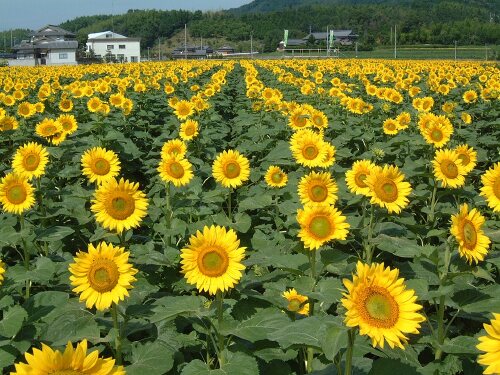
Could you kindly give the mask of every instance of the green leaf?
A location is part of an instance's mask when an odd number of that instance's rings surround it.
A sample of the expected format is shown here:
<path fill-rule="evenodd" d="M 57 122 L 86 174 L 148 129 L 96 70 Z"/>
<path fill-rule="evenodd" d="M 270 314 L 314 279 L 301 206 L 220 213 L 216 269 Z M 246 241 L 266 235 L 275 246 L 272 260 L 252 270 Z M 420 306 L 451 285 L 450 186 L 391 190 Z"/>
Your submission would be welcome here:
<path fill-rule="evenodd" d="M 328 327 L 321 345 L 325 357 L 331 361 L 333 361 L 337 353 L 342 349 L 347 347 L 348 331 L 346 327 L 340 326 L 333 326 Z"/>
<path fill-rule="evenodd" d="M 19 332 L 22 327 L 24 321 L 28 315 L 25 309 L 18 305 L 14 305 L 7 310 L 3 314 L 3 318 L 0 322 L 0 335 L 6 337 L 13 337 Z"/>
<path fill-rule="evenodd" d="M 69 227 L 58 226 L 54 226 L 40 231 L 36 231 L 37 241 L 41 241 L 48 242 L 60 240 L 74 233 L 73 229 Z"/>
<path fill-rule="evenodd" d="M 230 375 L 234 374 L 243 375 L 258 375 L 259 371 L 257 363 L 255 359 L 241 352 L 231 353 L 226 350 L 224 352 L 226 356 L 226 360 L 221 369 L 211 369 L 207 364 L 200 360 L 194 360 L 187 364 L 182 370 L 181 375 Z"/>
<path fill-rule="evenodd" d="M 418 373 L 414 367 L 402 363 L 398 360 L 391 359 L 385 358 L 380 358 L 373 362 L 373 366 L 368 375 L 378 375 L 397 374 L 414 375 L 418 375 Z"/>
<path fill-rule="evenodd" d="M 164 297 L 156 301 L 153 310 L 154 314 L 151 318 L 152 323 L 173 319 L 179 315 L 188 316 L 202 316 L 206 315 L 208 310 L 204 307 L 205 299 L 200 296 L 174 296 L 172 297 Z"/>
<path fill-rule="evenodd" d="M 478 342 L 477 338 L 472 337 L 468 336 L 459 336 L 452 339 L 446 339 L 441 349 L 446 353 L 455 354 L 477 354 L 479 350 L 475 349 Z"/>
<path fill-rule="evenodd" d="M 318 317 L 312 316 L 314 317 L 309 317 L 292 322 L 269 334 L 268 339 L 273 341 L 277 341 L 283 349 L 288 348 L 293 345 L 300 345 L 313 346 L 319 348 L 321 347 L 321 336 L 324 332 L 325 327 L 322 320 Z"/>
<path fill-rule="evenodd" d="M 381 234 L 372 240 L 377 246 L 377 248 L 383 251 L 388 252 L 397 256 L 404 258 L 412 258 L 416 257 L 420 255 L 422 251 L 422 247 L 415 243 L 415 242 L 403 237 L 391 237 L 385 234 Z"/>
<path fill-rule="evenodd" d="M 127 366 L 126 371 L 128 375 L 161 375 L 166 373 L 173 367 L 174 361 L 174 354 L 167 345 L 160 342 L 145 343 L 144 345 L 138 344 L 132 346 L 132 352 L 131 365 Z"/>
<path fill-rule="evenodd" d="M 259 311 L 250 318 L 239 323 L 235 328 L 228 330 L 225 334 L 230 334 L 252 342 L 254 342 L 267 339 L 269 335 L 273 335 L 274 332 L 284 325 L 290 322 L 287 316 L 280 311 L 271 308 Z"/>

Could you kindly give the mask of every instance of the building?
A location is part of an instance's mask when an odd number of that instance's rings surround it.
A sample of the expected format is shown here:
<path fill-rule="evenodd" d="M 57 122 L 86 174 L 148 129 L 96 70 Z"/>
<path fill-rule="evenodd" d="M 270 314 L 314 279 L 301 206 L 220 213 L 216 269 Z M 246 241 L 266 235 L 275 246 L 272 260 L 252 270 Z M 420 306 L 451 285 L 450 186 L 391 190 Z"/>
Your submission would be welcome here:
<path fill-rule="evenodd" d="M 16 54 L 16 60 L 9 60 L 9 65 L 33 66 L 40 65 L 76 65 L 76 51 L 78 47 L 78 43 L 75 39 L 75 34 L 54 25 L 48 25 L 31 34 L 30 40 L 24 40 L 19 44 L 13 47 Z"/>
<path fill-rule="evenodd" d="M 213 54 L 213 49 L 209 46 L 188 46 L 184 47 L 180 47 L 176 48 L 172 51 L 172 58 L 177 59 L 205 59 Z"/>
<path fill-rule="evenodd" d="M 301 39 L 288 39 L 286 47 L 289 48 L 304 48 L 312 38 L 316 44 L 320 41 L 324 41 L 326 44 L 327 36 L 327 32 L 313 32 Z M 352 45 L 358 37 L 358 35 L 354 34 L 352 30 L 332 30 L 335 38 L 333 42 L 342 45 Z M 285 48 L 283 41 L 279 43 L 278 50 L 282 50 Z"/>
<path fill-rule="evenodd" d="M 128 62 L 140 62 L 140 38 L 131 38 L 109 31 L 105 31 L 103 32 L 88 34 L 88 39 L 86 45 L 86 51 L 89 55 L 109 61 Z"/>
<path fill-rule="evenodd" d="M 233 47 L 225 45 L 219 48 L 215 51 L 217 54 L 224 55 L 228 55 L 233 54 L 235 53 L 235 49 Z"/>

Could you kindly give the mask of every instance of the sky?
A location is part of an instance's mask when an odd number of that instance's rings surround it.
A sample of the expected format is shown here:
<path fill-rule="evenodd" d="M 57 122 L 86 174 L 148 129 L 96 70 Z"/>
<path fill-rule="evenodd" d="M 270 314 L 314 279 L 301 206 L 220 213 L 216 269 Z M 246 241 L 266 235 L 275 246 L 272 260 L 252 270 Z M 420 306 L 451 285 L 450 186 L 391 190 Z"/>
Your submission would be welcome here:
<path fill-rule="evenodd" d="M 130 9 L 153 9 L 170 10 L 174 9 L 197 10 L 217 10 L 233 8 L 251 2 L 251 0 L 150 0 L 0 0 L 0 31 L 18 28 L 38 29 L 48 24 L 53 24 L 57 25 L 65 21 L 81 16 L 103 14 L 124 14 Z"/>

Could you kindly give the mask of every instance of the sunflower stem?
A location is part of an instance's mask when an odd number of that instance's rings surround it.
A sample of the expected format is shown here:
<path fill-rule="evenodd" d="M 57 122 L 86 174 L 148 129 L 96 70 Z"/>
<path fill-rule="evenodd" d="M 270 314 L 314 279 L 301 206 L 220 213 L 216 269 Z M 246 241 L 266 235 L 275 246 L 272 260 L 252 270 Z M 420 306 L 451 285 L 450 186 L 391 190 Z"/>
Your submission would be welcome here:
<path fill-rule="evenodd" d="M 230 188 L 228 194 L 228 217 L 230 222 L 232 223 L 232 203 L 231 198 L 232 192 L 232 188 Z"/>
<path fill-rule="evenodd" d="M 348 345 L 346 353 L 345 366 L 344 375 L 351 375 L 352 373 L 352 363 L 354 344 L 355 338 L 355 334 L 354 329 L 350 329 L 348 332 Z"/>
<path fill-rule="evenodd" d="M 24 231 L 25 227 L 25 220 L 24 215 L 21 214 L 19 217 L 20 221 L 21 238 L 22 242 L 23 250 L 23 260 L 26 271 L 29 273 L 30 263 L 30 255 L 28 251 L 26 242 L 24 238 L 24 233 L 21 233 Z M 26 280 L 25 291 L 25 299 L 28 299 L 30 296 L 30 286 L 31 282 L 29 278 Z"/>
<path fill-rule="evenodd" d="M 216 300 L 217 314 L 218 326 L 217 330 L 218 336 L 218 345 L 219 343 L 218 354 L 219 366 L 221 369 L 225 362 L 224 353 L 224 335 L 221 333 L 223 320 L 223 298 L 222 291 L 218 290 L 216 294 Z"/>
<path fill-rule="evenodd" d="M 368 230 L 367 242 L 365 250 L 366 263 L 369 265 L 371 264 L 373 255 L 373 246 L 372 242 L 373 232 L 374 210 L 374 207 L 372 203 L 370 211 L 370 219 L 369 223 Z"/>
<path fill-rule="evenodd" d="M 170 232 L 171 226 L 171 220 L 172 214 L 170 198 L 170 183 L 166 183 L 166 207 L 165 218 L 167 233 L 165 240 L 166 246 L 170 246 L 171 242 Z"/>
<path fill-rule="evenodd" d="M 309 256 L 311 271 L 311 278 L 313 283 L 312 286 L 312 292 L 314 292 L 316 284 L 316 251 L 314 250 L 309 252 Z M 308 373 L 312 373 L 313 369 L 314 349 L 311 347 L 307 347 L 307 364 L 306 368 Z M 310 298 L 309 301 L 309 316 L 314 316 L 314 300 Z"/>
<path fill-rule="evenodd" d="M 434 181 L 434 185 L 432 194 L 431 199 L 430 211 L 428 215 L 427 221 L 429 224 L 429 222 L 433 223 L 434 221 L 435 207 L 436 203 L 437 189 L 437 182 L 435 178 L 432 180 Z"/>
<path fill-rule="evenodd" d="M 118 317 L 117 304 L 113 302 L 111 309 L 112 316 L 113 320 L 113 324 L 115 331 L 115 336 L 116 364 L 121 366 L 122 362 L 122 343 L 121 332 L 118 320 Z"/>
<path fill-rule="evenodd" d="M 435 360 L 440 360 L 442 355 L 442 346 L 444 342 L 446 335 L 444 321 L 445 307 L 446 295 L 441 295 L 440 297 L 438 310 L 437 323 L 438 324 L 437 331 L 437 336 L 438 346 L 435 352 Z M 442 287 L 447 277 L 449 266 L 451 259 L 450 245 L 448 240 L 446 244 L 444 256 L 444 269 L 441 275 L 440 280 L 440 284 Z"/>

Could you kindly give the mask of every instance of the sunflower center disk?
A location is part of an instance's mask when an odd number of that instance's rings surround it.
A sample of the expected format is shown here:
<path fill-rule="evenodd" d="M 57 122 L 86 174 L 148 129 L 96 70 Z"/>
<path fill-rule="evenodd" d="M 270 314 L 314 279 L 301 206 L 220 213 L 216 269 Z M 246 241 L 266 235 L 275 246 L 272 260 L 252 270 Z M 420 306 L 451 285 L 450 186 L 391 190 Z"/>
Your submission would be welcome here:
<path fill-rule="evenodd" d="M 470 160 L 471 159 L 467 156 L 469 155 L 463 154 L 461 154 L 457 157 L 462 161 L 462 165 L 465 166 L 469 164 Z"/>
<path fill-rule="evenodd" d="M 225 174 L 227 178 L 235 178 L 239 176 L 240 174 L 240 165 L 235 162 L 229 162 L 225 167 Z"/>
<path fill-rule="evenodd" d="M 194 126 L 190 125 L 192 126 L 187 126 L 185 130 L 185 134 L 188 136 L 190 136 L 194 135 L 195 131 L 195 130 Z"/>
<path fill-rule="evenodd" d="M 289 301 L 288 306 L 288 310 L 294 312 L 299 311 L 301 307 L 301 302 L 297 299 L 293 299 Z"/>
<path fill-rule="evenodd" d="M 112 260 L 106 259 L 97 259 L 92 265 L 88 273 L 88 279 L 90 284 L 93 289 L 101 293 L 109 292 L 117 285 L 119 277 L 119 273 L 118 269 L 116 265 Z"/>
<path fill-rule="evenodd" d="M 309 227 L 309 228 L 313 235 L 317 236 L 319 238 L 325 238 L 330 235 L 332 228 L 331 224 L 327 217 L 321 216 L 317 217 L 314 217 L 311 221 Z"/>
<path fill-rule="evenodd" d="M 182 165 L 181 164 L 177 162 L 173 162 L 169 167 L 169 174 L 173 177 L 177 179 L 182 178 L 184 175 L 184 169 Z"/>
<path fill-rule="evenodd" d="M 464 225 L 463 226 L 463 235 L 465 244 L 467 248 L 473 249 L 475 246 L 477 242 L 477 233 L 475 228 L 473 224 L 469 221 L 465 221 Z"/>
<path fill-rule="evenodd" d="M 202 262 L 198 262 L 199 264 L 200 272 L 205 275 L 211 277 L 218 277 L 224 274 L 228 267 L 228 262 L 229 260 L 227 255 L 225 252 L 218 249 L 212 249 L 205 252 L 200 257 Z"/>
<path fill-rule="evenodd" d="M 355 177 L 356 184 L 360 187 L 364 188 L 367 187 L 366 183 L 363 181 L 365 181 L 367 176 L 363 173 L 358 173 L 360 174 L 356 174 Z"/>
<path fill-rule="evenodd" d="M 493 193 L 499 200 L 500 198 L 500 177 L 496 177 L 495 181 L 493 185 Z"/>
<path fill-rule="evenodd" d="M 458 175 L 458 168 L 454 162 L 449 160 L 446 160 L 441 163 L 441 169 L 444 175 L 448 178 L 453 179 L 457 177 Z"/>
<path fill-rule="evenodd" d="M 328 195 L 328 191 L 326 187 L 322 185 L 316 185 L 311 188 L 310 192 L 311 200 L 315 202 L 322 202 L 326 199 Z"/>
<path fill-rule="evenodd" d="M 283 179 L 283 177 L 281 173 L 279 172 L 277 172 L 272 175 L 271 180 L 275 183 L 280 183 Z"/>
<path fill-rule="evenodd" d="M 38 155 L 34 154 L 30 154 L 24 158 L 24 168 L 29 171 L 33 171 L 34 170 L 38 167 L 40 159 L 39 159 Z"/>
<path fill-rule="evenodd" d="M 304 158 L 311 160 L 317 157 L 317 156 L 319 152 L 316 146 L 312 145 L 311 145 L 304 147 L 303 154 Z"/>
<path fill-rule="evenodd" d="M 443 138 L 443 132 L 442 134 L 441 130 L 436 129 L 431 132 L 431 137 L 433 141 L 438 142 L 442 140 Z"/>
<path fill-rule="evenodd" d="M 27 193 L 23 186 L 19 185 L 15 185 L 8 189 L 7 194 L 6 194 L 9 201 L 13 204 L 19 204 L 23 203 L 26 199 L 27 197 Z"/>
<path fill-rule="evenodd" d="M 377 287 L 370 287 L 367 291 L 367 296 L 363 303 L 364 308 L 361 314 L 371 325 L 384 328 L 389 328 L 394 326 L 399 316 L 399 309 L 397 303 L 387 290 Z"/>
<path fill-rule="evenodd" d="M 124 194 L 122 195 L 113 197 L 111 200 L 111 203 L 108 210 L 109 215 L 118 220 L 122 220 L 126 219 L 134 212 L 135 208 L 135 203 L 133 198 L 128 195 Z"/>
<path fill-rule="evenodd" d="M 378 188 L 376 188 L 376 192 L 378 196 L 382 201 L 387 202 L 393 202 L 397 200 L 398 194 L 398 190 L 397 186 L 393 181 L 389 180 L 385 180 L 380 184 Z"/>
<path fill-rule="evenodd" d="M 108 174 L 110 170 L 110 165 L 108 161 L 102 158 L 99 158 L 95 160 L 94 165 L 94 173 L 102 176 Z"/>

